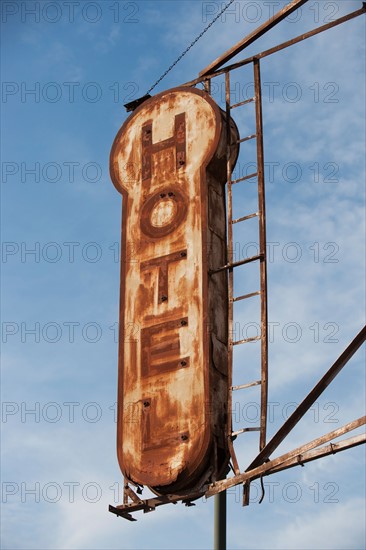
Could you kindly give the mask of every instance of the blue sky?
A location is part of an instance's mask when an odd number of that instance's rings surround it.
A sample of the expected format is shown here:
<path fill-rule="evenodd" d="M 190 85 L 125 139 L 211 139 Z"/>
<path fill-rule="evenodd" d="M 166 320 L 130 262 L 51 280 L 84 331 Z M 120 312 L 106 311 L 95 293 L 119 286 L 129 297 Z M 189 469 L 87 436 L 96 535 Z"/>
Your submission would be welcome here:
<path fill-rule="evenodd" d="M 80 2 L 2 1 L 2 15 L 2 401 L 2 549 L 206 549 L 212 547 L 213 500 L 200 501 L 195 508 L 165 506 L 131 524 L 108 513 L 108 504 L 121 503 L 122 482 L 115 451 L 115 412 L 117 369 L 116 323 L 118 319 L 121 198 L 109 180 L 108 155 L 115 135 L 127 116 L 122 104 L 142 95 L 221 9 L 221 2 L 175 1 L 118 1 Z M 270 347 L 269 416 L 268 432 L 271 436 L 364 324 L 365 142 L 365 19 L 361 17 L 263 60 L 262 72 L 267 192 Z M 228 493 L 228 549 L 361 549 L 365 547 L 365 450 L 360 447 L 266 478 L 266 499 L 258 505 L 258 484 L 254 483 L 251 506 L 242 509 L 239 488 Z M 280 448 L 283 452 L 364 415 L 365 396 L 364 353 L 361 349 Z M 173 87 L 196 77 L 199 71 L 286 3 L 282 2 L 243 2 L 235 1 L 227 15 L 222 16 L 153 92 Z M 248 49 L 248 56 L 361 7 L 358 1 L 311 2 Z M 259 394 L 253 388 L 234 404 L 234 421 L 239 426 L 256 424 Z M 255 343 L 235 353 L 235 382 L 251 380 L 258 356 Z M 236 310 L 235 329 L 242 337 L 255 335 L 259 316 L 254 302 Z M 251 222 L 234 235 L 236 260 L 248 254 L 258 240 Z M 239 461 L 243 470 L 255 455 L 258 442 L 253 434 L 246 434 L 238 442 Z M 240 216 L 253 211 L 255 196 L 249 184 L 236 190 L 235 207 Z M 247 266 L 237 271 L 236 291 L 256 291 L 256 268 Z M 253 78 L 247 70 L 233 74 L 233 89 L 239 101 L 246 98 Z M 235 172 L 245 174 L 254 158 L 254 149 L 243 146 Z M 250 108 L 234 116 L 243 133 L 252 133 L 253 113 Z M 224 98 L 220 79 L 213 90 L 213 98 L 221 105 Z"/>

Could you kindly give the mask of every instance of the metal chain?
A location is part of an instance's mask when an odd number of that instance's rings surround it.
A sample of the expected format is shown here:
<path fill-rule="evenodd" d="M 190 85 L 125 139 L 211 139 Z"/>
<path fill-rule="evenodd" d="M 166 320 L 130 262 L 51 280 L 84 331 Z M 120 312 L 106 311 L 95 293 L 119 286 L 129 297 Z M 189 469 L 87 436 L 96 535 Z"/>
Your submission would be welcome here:
<path fill-rule="evenodd" d="M 160 77 L 151 87 L 146 93 L 146 95 L 150 93 L 157 85 L 172 69 L 185 55 L 195 44 L 206 32 L 235 0 L 230 0 L 213 20 L 207 26 L 193 41 L 183 52 L 176 60 Z"/>

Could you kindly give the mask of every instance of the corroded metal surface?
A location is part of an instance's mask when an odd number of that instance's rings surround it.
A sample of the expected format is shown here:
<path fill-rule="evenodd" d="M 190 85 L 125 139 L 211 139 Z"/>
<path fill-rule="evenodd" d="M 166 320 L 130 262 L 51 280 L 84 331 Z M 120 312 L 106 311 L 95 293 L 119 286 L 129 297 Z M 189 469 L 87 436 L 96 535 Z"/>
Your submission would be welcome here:
<path fill-rule="evenodd" d="M 268 458 L 365 340 L 365 329 L 358 335 L 244 472 L 224 480 L 222 475 L 228 460 L 227 440 L 221 437 L 224 429 L 230 436 L 225 407 L 225 393 L 263 383 L 263 361 L 262 380 L 227 388 L 228 362 L 228 339 L 219 339 L 228 328 L 223 312 L 227 307 L 227 275 L 235 266 L 264 259 L 262 238 L 260 255 L 235 262 L 226 253 L 222 238 L 225 222 L 223 189 L 225 158 L 225 116 L 207 95 L 189 88 L 202 81 L 207 92 L 211 90 L 211 79 L 254 62 L 256 97 L 260 94 L 259 60 L 365 13 L 366 2 L 361 9 L 242 61 L 200 76 L 177 89 L 168 91 L 139 106 L 117 135 L 111 154 L 111 173 L 115 186 L 123 195 L 123 226 L 122 241 L 118 432 L 118 454 L 125 481 L 123 505 L 108 507 L 114 514 L 132 520 L 131 512 L 141 510 L 148 512 L 161 505 L 181 501 L 188 506 L 203 493 L 208 497 L 239 484 L 244 485 L 244 504 L 251 481 L 366 442 L 366 437 L 362 435 L 320 446 L 365 424 L 365 418 L 361 418 L 274 459 Z M 149 483 L 159 496 L 143 500 L 138 484 Z M 253 178 L 256 173 L 231 181 L 231 164 L 235 163 L 235 150 L 227 167 L 229 185 Z M 227 120 L 231 109 L 256 100 L 251 98 L 230 106 L 229 81 L 227 77 Z M 262 290 L 231 298 L 236 301 L 261 294 Z M 256 114 L 257 129 L 262 126 L 261 113 L 257 105 Z M 263 414 L 261 418 L 262 447 L 265 440 Z M 138 495 L 128 485 L 129 480 L 136 483 Z M 262 216 L 264 220 L 264 196 L 262 192 Z M 221 301 L 215 300 L 215 291 L 222 297 Z M 263 407 L 267 387 L 261 399 Z M 189 283 L 199 283 L 199 290 Z M 198 316 L 192 324 L 192 313 Z M 231 222 L 244 221 L 244 216 Z"/>
<path fill-rule="evenodd" d="M 176 87 L 145 102 L 129 117 L 116 136 L 111 152 L 110 167 L 113 183 L 123 196 L 122 235 L 117 453 L 121 469 L 127 480 L 140 485 L 147 485 L 160 494 L 200 490 L 204 483 L 218 479 L 224 474 L 228 461 L 226 430 L 227 421 L 227 275 L 224 271 L 211 278 L 209 272 L 226 263 L 226 226 L 225 209 L 226 149 L 227 137 L 225 115 L 205 92 Z M 238 150 L 236 128 L 232 125 L 233 138 L 232 163 L 235 163 Z"/>

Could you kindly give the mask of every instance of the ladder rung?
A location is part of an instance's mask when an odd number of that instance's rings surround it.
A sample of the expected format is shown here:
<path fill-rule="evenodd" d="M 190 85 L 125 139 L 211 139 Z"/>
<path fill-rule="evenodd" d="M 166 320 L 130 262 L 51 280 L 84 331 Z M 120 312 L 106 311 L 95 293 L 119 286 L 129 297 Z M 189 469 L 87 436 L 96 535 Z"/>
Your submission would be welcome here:
<path fill-rule="evenodd" d="M 250 342 L 256 341 L 261 339 L 261 336 L 255 336 L 257 337 L 252 337 L 244 339 L 237 341 L 233 341 L 232 344 L 234 345 L 238 345 Z"/>
<path fill-rule="evenodd" d="M 230 263 L 213 270 L 209 270 L 209 274 L 211 275 L 222 271 L 232 269 L 239 266 L 255 261 L 264 259 L 264 254 L 261 254 L 247 258 L 244 259 L 237 262 Z"/>
<path fill-rule="evenodd" d="M 237 139 L 237 143 L 241 143 L 252 139 L 256 138 L 257 134 L 253 134 L 251 135 L 244 137 L 246 138 L 242 138 L 238 140 Z"/>
<path fill-rule="evenodd" d="M 243 389 L 259 385 L 261 384 L 261 380 L 257 381 L 255 381 L 250 383 L 234 386 L 231 387 L 232 392 L 233 391 L 241 389 Z"/>
<path fill-rule="evenodd" d="M 238 107 L 249 103 L 255 101 L 256 98 L 254 97 L 232 105 L 231 104 L 231 109 L 236 108 Z"/>
<path fill-rule="evenodd" d="M 258 295 L 262 294 L 261 293 L 260 291 L 256 291 L 256 292 L 251 293 L 244 295 L 243 295 L 233 298 L 232 302 L 238 301 L 252 297 Z"/>
<path fill-rule="evenodd" d="M 231 436 L 233 437 L 245 432 L 256 431 L 260 431 L 260 427 L 247 427 L 249 428 L 244 428 L 234 432 L 232 432 Z"/>
<path fill-rule="evenodd" d="M 234 220 L 233 219 L 231 223 L 233 224 L 241 222 L 246 220 L 249 219 L 259 216 L 259 212 L 255 212 L 255 213 L 248 215 Z"/>
<path fill-rule="evenodd" d="M 236 179 L 231 181 L 231 184 L 235 184 L 239 182 L 247 180 L 257 176 L 257 172 L 255 173 L 253 173 L 241 178 Z"/>

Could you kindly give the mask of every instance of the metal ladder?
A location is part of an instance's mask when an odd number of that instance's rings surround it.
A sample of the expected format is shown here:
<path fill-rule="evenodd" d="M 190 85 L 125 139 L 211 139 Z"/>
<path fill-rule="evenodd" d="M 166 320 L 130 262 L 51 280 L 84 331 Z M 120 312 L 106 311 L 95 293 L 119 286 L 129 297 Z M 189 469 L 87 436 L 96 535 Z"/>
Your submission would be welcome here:
<path fill-rule="evenodd" d="M 233 180 L 230 160 L 231 152 L 231 138 L 230 125 L 227 124 L 227 220 L 228 225 L 227 244 L 228 249 L 227 264 L 215 270 L 214 273 L 224 270 L 228 270 L 228 382 L 229 386 L 228 399 L 228 411 L 232 411 L 233 392 L 258 385 L 261 385 L 260 427 L 246 427 L 233 432 L 232 414 L 229 414 L 228 429 L 227 437 L 234 473 L 239 474 L 240 470 L 234 449 L 233 440 L 237 435 L 250 431 L 259 431 L 259 449 L 262 450 L 266 443 L 268 376 L 268 341 L 267 284 L 265 198 L 262 109 L 260 65 L 259 59 L 253 59 L 255 97 L 231 105 L 230 80 L 230 71 L 225 72 L 226 112 L 227 120 L 230 120 L 231 110 L 255 101 L 256 133 L 239 139 L 237 143 L 243 143 L 252 139 L 256 139 L 257 165 L 257 172 Z M 259 379 L 254 381 L 233 386 L 233 347 L 251 342 L 256 340 L 261 340 L 261 366 Z M 261 332 L 259 336 L 237 340 L 233 340 L 233 327 L 234 303 L 243 300 L 249 299 L 259 295 L 260 299 Z M 259 254 L 233 262 L 233 225 L 253 218 L 258 218 L 259 242 Z M 233 205 L 232 186 L 253 178 L 257 177 L 258 193 L 258 211 L 233 220 Z M 240 266 L 256 261 L 260 261 L 260 274 L 259 289 L 247 294 L 239 296 L 233 296 L 234 278 L 234 269 Z"/>

